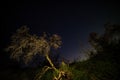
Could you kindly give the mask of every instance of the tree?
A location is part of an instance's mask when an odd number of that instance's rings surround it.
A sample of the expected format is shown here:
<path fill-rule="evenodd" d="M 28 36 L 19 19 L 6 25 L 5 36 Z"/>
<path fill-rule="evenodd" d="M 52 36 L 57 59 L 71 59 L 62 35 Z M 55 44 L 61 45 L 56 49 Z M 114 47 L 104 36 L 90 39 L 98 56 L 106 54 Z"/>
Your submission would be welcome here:
<path fill-rule="evenodd" d="M 96 50 L 96 54 L 92 56 L 95 56 L 95 55 L 99 57 L 98 55 L 101 55 L 105 57 L 106 57 L 105 60 L 108 60 L 116 64 L 119 64 L 120 63 L 120 54 L 119 54 L 119 50 L 120 50 L 120 25 L 116 25 L 116 24 L 110 24 L 110 23 L 108 23 L 104 25 L 105 31 L 104 34 L 100 35 L 97 34 L 97 33 L 91 33 L 89 37 L 89 41 L 93 48 Z M 120 65 L 117 65 L 117 66 L 120 66 Z M 93 53 L 93 51 L 91 53 Z M 97 53 L 98 55 L 96 55 Z"/>
<path fill-rule="evenodd" d="M 113 45 L 115 49 L 115 46 L 119 46 L 120 42 L 120 25 L 117 25 L 108 23 L 106 24 L 105 24 L 104 28 L 105 26 L 105 33 L 102 35 L 98 35 L 98 34 L 94 32 L 90 33 L 89 40 L 90 43 L 95 49 L 98 53 L 102 51 L 105 51 L 105 49 L 108 50 L 110 50 L 111 47 L 112 49 Z"/>
<path fill-rule="evenodd" d="M 89 41 L 92 46 L 96 50 L 96 54 L 95 55 L 93 55 L 93 58 L 90 59 L 91 61 L 93 61 L 93 64 L 94 62 L 97 62 L 95 63 L 94 68 L 93 70 L 96 70 L 96 71 L 99 70 L 98 72 L 100 73 L 101 75 L 105 75 L 103 77 L 101 76 L 101 77 L 98 77 L 102 79 L 102 78 L 105 78 L 106 77 L 106 80 L 108 78 L 108 80 L 111 79 L 111 80 L 116 80 L 119 79 L 119 70 L 120 70 L 120 25 L 117 25 L 117 24 L 110 24 L 110 23 L 108 23 L 104 25 L 105 30 L 104 30 L 105 32 L 102 35 L 99 35 L 96 33 L 94 32 L 93 33 L 90 33 L 90 36 L 89 36 Z M 99 64 L 103 66 L 99 67 Z M 103 70 L 103 72 L 99 72 L 99 71 L 102 71 Z M 100 74 L 97 74 L 96 76 Z M 105 66 L 106 68 L 103 67 Z M 101 70 L 99 70 L 100 68 Z M 97 66 L 98 66 L 98 69 Z M 92 51 L 93 52 L 93 51 Z M 100 63 L 99 63 L 100 62 Z M 95 68 L 96 68 L 96 69 Z M 95 73 L 96 74 L 96 73 Z M 110 77 L 110 78 L 109 77 Z"/>
<path fill-rule="evenodd" d="M 31 35 L 29 32 L 29 28 L 25 27 L 27 26 L 22 26 L 21 28 L 17 30 L 15 34 L 13 34 L 12 38 L 11 36 L 11 40 L 12 40 L 10 45 L 8 46 L 7 51 L 10 51 L 11 53 L 11 58 L 12 58 L 18 61 L 22 61 L 21 60 L 25 62 L 25 64 L 29 64 L 27 63 L 30 62 L 33 58 L 36 55 L 40 55 L 42 54 L 44 56 L 51 66 L 52 67 L 46 66 L 44 66 L 43 71 L 43 72 L 39 74 L 34 78 L 36 79 L 38 79 L 36 80 L 40 79 L 45 72 L 50 69 L 53 69 L 58 75 L 54 77 L 57 80 L 62 79 L 62 78 L 64 71 L 61 71 L 55 67 L 49 56 L 50 52 L 52 48 L 55 49 L 56 49 L 60 48 L 62 43 L 61 38 L 61 37 L 55 34 L 51 35 L 53 36 L 48 35 L 45 33 L 41 36 L 39 37 L 35 35 Z"/>

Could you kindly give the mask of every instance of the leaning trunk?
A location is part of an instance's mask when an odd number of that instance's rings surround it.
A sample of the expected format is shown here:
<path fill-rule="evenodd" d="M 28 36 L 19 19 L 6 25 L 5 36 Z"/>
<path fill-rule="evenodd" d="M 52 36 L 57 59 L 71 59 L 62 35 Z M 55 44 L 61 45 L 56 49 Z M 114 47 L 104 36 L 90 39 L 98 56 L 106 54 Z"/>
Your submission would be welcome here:
<path fill-rule="evenodd" d="M 46 55 L 46 58 L 53 69 L 57 72 L 58 72 L 58 71 L 52 62 L 48 55 Z"/>

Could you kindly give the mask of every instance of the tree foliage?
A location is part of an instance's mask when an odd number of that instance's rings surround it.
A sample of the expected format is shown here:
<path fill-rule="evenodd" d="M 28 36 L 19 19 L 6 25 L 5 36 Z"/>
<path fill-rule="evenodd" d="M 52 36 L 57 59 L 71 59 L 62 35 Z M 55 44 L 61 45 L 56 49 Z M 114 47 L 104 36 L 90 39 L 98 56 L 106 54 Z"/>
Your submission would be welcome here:
<path fill-rule="evenodd" d="M 104 28 L 105 26 L 105 30 L 104 34 L 100 35 L 99 35 L 95 32 L 90 33 L 89 40 L 90 43 L 98 53 L 100 53 L 104 51 L 113 49 L 117 48 L 120 44 L 120 25 L 117 25 L 108 23 L 106 24 L 105 24 Z"/>
<path fill-rule="evenodd" d="M 33 57 L 38 54 L 41 54 L 45 56 L 49 55 L 51 48 L 57 49 L 60 48 L 62 42 L 61 41 L 61 37 L 55 34 L 51 35 L 53 36 L 49 36 L 45 33 L 41 36 L 39 37 L 35 35 L 31 35 L 29 32 L 29 28 L 25 27 L 27 26 L 22 26 L 21 28 L 17 30 L 15 34 L 11 37 L 11 41 L 12 40 L 10 45 L 8 46 L 7 51 L 10 51 L 11 53 L 11 58 L 15 59 L 19 61 L 20 61 L 21 58 L 25 63 L 27 63 L 31 60 L 32 60 Z"/>

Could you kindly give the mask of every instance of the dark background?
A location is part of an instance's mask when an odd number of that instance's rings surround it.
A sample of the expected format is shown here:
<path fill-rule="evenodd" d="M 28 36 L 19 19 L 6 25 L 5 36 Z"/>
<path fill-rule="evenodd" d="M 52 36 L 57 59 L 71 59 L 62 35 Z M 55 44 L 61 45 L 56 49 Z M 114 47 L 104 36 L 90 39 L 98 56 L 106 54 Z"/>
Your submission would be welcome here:
<path fill-rule="evenodd" d="M 84 54 L 79 51 L 83 48 L 89 47 L 88 41 L 88 37 L 90 32 L 97 32 L 101 35 L 104 31 L 104 24 L 108 22 L 118 24 L 120 23 L 120 15 L 119 2 L 111 1 L 102 2 L 96 1 L 98 2 L 92 1 L 70 2 L 65 2 L 47 1 L 43 2 L 42 0 L 41 2 L 25 1 L 21 2 L 17 1 L 11 2 L 13 1 L 6 1 L 1 3 L 1 25 L 0 29 L 1 35 L 1 43 L 0 50 L 1 48 L 0 57 L 0 66 L 4 66 L 10 63 L 9 54 L 3 51 L 10 43 L 10 37 L 16 30 L 17 29 L 23 25 L 27 25 L 30 29 L 30 32 L 34 34 L 40 35 L 43 32 L 47 32 L 53 34 L 57 34 L 61 36 L 62 38 L 63 44 L 61 50 L 60 48 L 61 56 L 71 61 L 75 59 L 80 57 L 84 58 Z"/>

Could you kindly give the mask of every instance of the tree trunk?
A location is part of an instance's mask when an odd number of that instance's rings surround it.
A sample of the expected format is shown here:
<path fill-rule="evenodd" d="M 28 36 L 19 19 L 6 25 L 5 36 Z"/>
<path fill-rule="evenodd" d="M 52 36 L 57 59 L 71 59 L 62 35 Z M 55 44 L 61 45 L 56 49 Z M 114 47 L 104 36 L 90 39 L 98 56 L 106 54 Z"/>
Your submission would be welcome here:
<path fill-rule="evenodd" d="M 57 72 L 58 72 L 58 68 L 57 70 L 56 68 L 52 62 L 48 55 L 46 55 L 46 58 L 53 69 Z"/>

